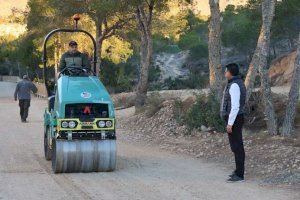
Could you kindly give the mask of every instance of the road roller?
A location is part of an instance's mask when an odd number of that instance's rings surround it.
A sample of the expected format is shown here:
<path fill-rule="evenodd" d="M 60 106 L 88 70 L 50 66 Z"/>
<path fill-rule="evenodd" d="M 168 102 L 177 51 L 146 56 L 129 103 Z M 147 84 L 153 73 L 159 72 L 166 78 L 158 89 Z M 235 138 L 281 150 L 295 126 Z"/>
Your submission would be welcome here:
<path fill-rule="evenodd" d="M 46 160 L 51 160 L 53 173 L 90 172 L 104 172 L 113 171 L 116 166 L 116 142 L 115 113 L 112 99 L 103 84 L 95 74 L 97 65 L 96 48 L 96 43 L 94 38 L 89 32 L 77 28 L 77 18 L 75 28 L 69 29 L 56 29 L 52 31 L 45 37 L 43 47 L 44 80 L 48 97 L 48 106 L 45 110 L 44 115 L 44 151 Z M 82 33 L 91 39 L 94 47 L 93 60 L 93 69 L 84 69 L 78 66 L 67 67 L 61 71 L 57 79 L 51 84 L 53 78 L 49 78 L 47 63 L 47 43 L 52 36 L 58 32 L 67 33 Z"/>

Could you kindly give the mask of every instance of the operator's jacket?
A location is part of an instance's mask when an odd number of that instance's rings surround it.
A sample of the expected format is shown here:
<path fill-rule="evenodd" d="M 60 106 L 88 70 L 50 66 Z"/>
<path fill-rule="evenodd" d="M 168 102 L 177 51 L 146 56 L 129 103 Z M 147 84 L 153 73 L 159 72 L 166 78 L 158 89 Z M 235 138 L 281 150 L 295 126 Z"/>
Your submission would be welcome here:
<path fill-rule="evenodd" d="M 82 53 L 78 51 L 79 52 L 73 53 L 67 52 L 62 55 L 59 66 L 59 71 L 62 71 L 64 68 L 69 67 L 81 67 L 85 69 L 90 69 L 91 67 L 90 62 L 87 55 Z"/>

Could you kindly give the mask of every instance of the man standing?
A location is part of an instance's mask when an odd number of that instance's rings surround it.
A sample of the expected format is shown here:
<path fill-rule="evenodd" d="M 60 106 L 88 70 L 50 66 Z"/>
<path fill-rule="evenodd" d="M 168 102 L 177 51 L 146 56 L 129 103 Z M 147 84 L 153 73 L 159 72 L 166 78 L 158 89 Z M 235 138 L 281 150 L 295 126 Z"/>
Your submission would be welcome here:
<path fill-rule="evenodd" d="M 37 88 L 36 87 L 29 79 L 27 75 L 23 75 L 23 80 L 18 83 L 15 90 L 14 97 L 14 98 L 16 102 L 18 98 L 19 99 L 19 103 L 21 120 L 24 123 L 28 122 L 26 120 L 28 116 L 28 113 L 30 105 L 31 96 L 30 92 L 36 93 L 37 92 Z"/>
<path fill-rule="evenodd" d="M 59 66 L 59 71 L 62 71 L 64 68 L 69 67 L 77 67 L 89 70 L 91 66 L 89 61 L 88 56 L 78 51 L 78 45 L 76 41 L 70 41 L 69 44 L 69 50 L 62 55 Z"/>
<path fill-rule="evenodd" d="M 234 153 L 236 168 L 233 172 L 229 177 L 228 182 L 236 182 L 244 180 L 244 171 L 245 153 L 243 143 L 242 131 L 244 120 L 244 111 L 246 95 L 246 89 L 243 81 L 239 75 L 239 68 L 237 64 L 233 63 L 227 65 L 225 71 L 225 76 L 228 82 L 224 90 L 221 108 L 221 113 L 222 117 L 226 120 L 227 125 L 226 129 L 228 134 L 229 141 L 232 152 Z"/>

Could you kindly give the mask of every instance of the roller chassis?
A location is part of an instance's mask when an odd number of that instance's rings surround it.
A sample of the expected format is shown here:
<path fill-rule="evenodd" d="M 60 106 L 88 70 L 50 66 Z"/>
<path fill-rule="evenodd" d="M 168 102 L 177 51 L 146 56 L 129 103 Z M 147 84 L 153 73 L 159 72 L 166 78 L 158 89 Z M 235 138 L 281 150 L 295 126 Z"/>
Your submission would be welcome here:
<path fill-rule="evenodd" d="M 116 140 L 115 122 L 115 118 L 96 118 L 91 122 L 87 122 L 92 124 L 91 128 L 86 129 L 83 127 L 85 122 L 83 122 L 79 119 L 73 118 L 57 119 L 47 110 L 49 109 L 45 109 L 44 118 L 44 134 L 47 138 L 49 149 L 52 149 L 52 142 L 54 139 L 59 140 L 112 140 Z M 76 121 L 79 125 L 75 128 L 63 128 L 58 125 L 63 121 Z M 113 122 L 113 126 L 110 128 L 101 128 L 97 127 L 96 123 L 99 121 L 108 121 L 108 120 Z"/>
<path fill-rule="evenodd" d="M 83 30 L 77 29 L 78 16 L 73 19 L 76 20 L 75 29 L 56 29 L 50 32 L 45 38 L 43 47 L 44 81 L 48 96 L 48 106 L 45 110 L 44 115 L 44 144 L 45 160 L 52 160 L 52 168 L 54 173 L 81 172 L 102 172 L 113 171 L 116 166 L 116 143 L 115 116 L 113 103 L 111 98 L 104 86 L 97 76 L 95 75 L 97 59 L 96 46 L 96 42 L 91 34 Z M 85 69 L 79 66 L 69 66 L 62 70 L 55 83 L 54 92 L 48 79 L 47 54 L 47 43 L 52 35 L 59 32 L 68 33 L 80 32 L 88 36 L 92 41 L 94 46 L 93 61 L 93 71 L 89 69 Z"/>
<path fill-rule="evenodd" d="M 61 76 L 56 87 L 55 99 L 60 99 L 55 101 L 53 108 L 49 107 L 45 109 L 44 118 L 44 150 L 46 160 L 51 160 L 54 173 L 78 172 L 107 171 L 114 171 L 116 164 L 116 136 L 114 110 L 113 104 L 105 88 L 97 78 L 93 76 L 75 77 L 65 76 Z M 97 105 L 101 103 L 107 106 L 109 112 L 106 117 L 77 118 L 67 117 L 66 109 L 68 105 L 78 105 L 81 110 L 81 104 L 86 105 Z M 83 91 L 90 89 L 93 96 L 88 99 L 82 97 L 82 87 L 77 87 L 76 84 L 80 84 L 84 85 Z M 71 121 L 75 127 L 63 126 L 69 124 Z M 71 88 L 77 92 L 70 93 Z M 91 106 L 83 106 L 88 108 Z M 102 128 L 100 124 L 104 125 Z"/>

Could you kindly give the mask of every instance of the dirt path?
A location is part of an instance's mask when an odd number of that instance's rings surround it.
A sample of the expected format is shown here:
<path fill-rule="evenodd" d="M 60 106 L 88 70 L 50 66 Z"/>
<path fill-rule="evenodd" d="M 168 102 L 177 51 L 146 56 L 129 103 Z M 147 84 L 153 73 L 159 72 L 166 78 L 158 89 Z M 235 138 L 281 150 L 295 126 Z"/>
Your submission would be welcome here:
<path fill-rule="evenodd" d="M 56 175 L 51 172 L 50 163 L 43 158 L 42 118 L 45 102 L 41 100 L 33 100 L 30 112 L 29 124 L 20 123 L 17 104 L 9 99 L 0 99 L 0 125 L 1 129 L 0 152 L 0 199 L 18 200 L 61 199 L 101 199 L 108 200 L 157 199 L 190 199 L 213 200 L 217 199 L 254 200 L 283 200 L 300 199 L 299 192 L 273 188 L 262 187 L 252 181 L 239 184 L 228 184 L 223 181 L 230 170 L 222 166 L 218 166 L 184 156 L 174 155 L 152 147 L 145 147 L 141 145 L 131 145 L 126 137 L 126 131 L 118 129 L 118 134 L 122 135 L 118 141 L 118 159 L 117 170 L 111 173 L 63 174 Z M 126 117 L 126 112 L 122 112 L 122 117 Z"/>
<path fill-rule="evenodd" d="M 13 97 L 14 92 L 17 84 L 12 82 L 1 82 L 0 80 L 0 98 L 7 97 Z"/>

